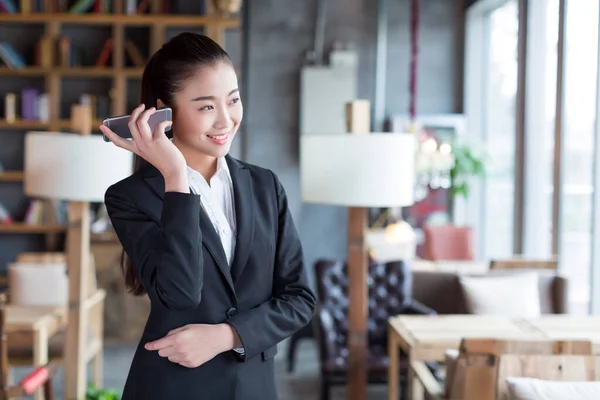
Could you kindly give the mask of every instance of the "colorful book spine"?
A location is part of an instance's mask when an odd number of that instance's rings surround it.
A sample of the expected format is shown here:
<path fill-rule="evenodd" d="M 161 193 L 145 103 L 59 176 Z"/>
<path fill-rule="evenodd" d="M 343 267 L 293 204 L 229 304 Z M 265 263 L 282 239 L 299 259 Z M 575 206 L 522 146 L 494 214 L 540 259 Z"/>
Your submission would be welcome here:
<path fill-rule="evenodd" d="M 49 122 L 50 118 L 49 107 L 49 97 L 47 93 L 43 93 L 38 96 L 36 114 L 38 119 L 42 122 Z"/>
<path fill-rule="evenodd" d="M 8 67 L 13 68 L 21 68 L 26 66 L 24 59 L 19 55 L 9 43 L 5 42 L 0 42 L 0 58 L 6 63 Z"/>
<path fill-rule="evenodd" d="M 0 0 L 0 6 L 3 10 L 3 12 L 8 13 L 16 13 L 18 12 L 16 4 L 11 0 Z"/>
<path fill-rule="evenodd" d="M 4 115 L 7 122 L 12 123 L 16 121 L 17 101 L 17 97 L 15 93 L 7 93 L 5 96 L 5 102 L 4 107 L 5 105 Z"/>
<path fill-rule="evenodd" d="M 37 120 L 37 111 L 38 103 L 37 105 L 38 97 L 38 90 L 33 88 L 24 88 L 21 93 L 21 116 L 23 120 Z"/>

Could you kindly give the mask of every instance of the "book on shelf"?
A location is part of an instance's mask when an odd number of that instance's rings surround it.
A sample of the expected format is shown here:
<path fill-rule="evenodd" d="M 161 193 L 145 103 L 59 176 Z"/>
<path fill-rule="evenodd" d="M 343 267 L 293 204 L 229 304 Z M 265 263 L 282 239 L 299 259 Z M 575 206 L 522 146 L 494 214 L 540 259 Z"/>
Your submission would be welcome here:
<path fill-rule="evenodd" d="M 0 13 L 8 13 L 12 14 L 19 13 L 68 13 L 72 14 L 124 12 L 126 14 L 132 15 L 160 13 L 161 14 L 168 14 L 170 11 L 171 0 L 125 0 L 122 4 L 125 10 L 115 10 L 114 0 L 0 0 Z M 200 0 L 200 15 L 206 15 L 206 0 Z"/>
<path fill-rule="evenodd" d="M 5 206 L 0 203 L 0 224 L 9 224 L 13 222 L 13 218 L 12 217 L 8 211 Z"/>
<path fill-rule="evenodd" d="M 111 58 L 112 54 L 112 49 L 113 43 L 112 38 L 107 38 L 98 57 L 95 64 L 96 67 L 107 67 Z"/>
<path fill-rule="evenodd" d="M 48 13 L 57 12 L 77 14 L 90 12 L 97 13 L 108 13 L 112 11 L 112 0 L 0 0 L 0 13 L 35 13 L 44 12 Z"/>
<path fill-rule="evenodd" d="M 80 104 L 85 105 L 90 107 L 92 111 L 92 118 L 97 119 L 103 119 L 108 117 L 110 113 L 110 96 L 95 95 L 89 94 L 82 94 L 80 97 Z"/>
<path fill-rule="evenodd" d="M 7 93 L 4 97 L 4 120 L 10 123 L 20 120 L 27 121 L 37 121 L 45 123 L 50 122 L 49 97 L 47 93 L 40 92 L 36 89 L 27 87 L 22 90 L 20 95 L 13 93 Z M 110 116 L 111 104 L 111 99 L 110 94 L 103 95 L 99 94 L 89 94 L 85 93 L 80 96 L 79 103 L 83 105 L 88 105 L 91 107 L 94 119 L 102 119 Z"/>
<path fill-rule="evenodd" d="M 11 123 L 15 122 L 17 115 L 17 98 L 15 93 L 7 93 L 4 97 L 4 117 L 6 121 Z"/>
<path fill-rule="evenodd" d="M 62 200 L 52 200 L 32 199 L 29 203 L 23 217 L 23 223 L 29 225 L 62 225 L 66 224 L 68 220 L 67 209 L 67 202 Z"/>
<path fill-rule="evenodd" d="M 16 4 L 14 0 L 0 0 L 0 12 L 5 13 L 15 13 L 19 11 Z"/>
<path fill-rule="evenodd" d="M 21 90 L 20 95 L 11 92 L 4 95 L 4 119 L 9 122 L 14 122 L 18 119 L 28 121 L 32 121 L 49 122 L 49 101 L 48 94 L 41 92 L 34 88 L 26 87 Z"/>
<path fill-rule="evenodd" d="M 35 65 L 48 68 L 56 66 L 66 68 L 80 66 L 84 65 L 82 56 L 83 50 L 80 46 L 75 46 L 71 37 L 66 35 L 48 36 L 44 35 L 37 44 L 34 63 Z"/>
<path fill-rule="evenodd" d="M 2 41 L 0 44 L 0 60 L 9 68 L 22 68 L 26 66 L 25 60 L 8 42 Z"/>
<path fill-rule="evenodd" d="M 55 12 L 76 14 L 89 13 L 110 13 L 115 11 L 114 8 L 113 0 L 0 0 L 0 13 L 38 13 L 42 12 L 49 13 Z M 169 13 L 171 0 L 125 0 L 124 5 L 124 13 L 132 15 L 136 14 L 155 13 Z M 201 9 L 205 9 L 204 4 L 206 0 L 200 0 Z M 157 5 L 156 10 L 153 9 L 153 2 Z"/>
<path fill-rule="evenodd" d="M 144 67 L 146 63 L 146 60 L 139 49 L 132 40 L 126 38 L 125 45 L 125 50 L 131 61 L 136 67 Z"/>

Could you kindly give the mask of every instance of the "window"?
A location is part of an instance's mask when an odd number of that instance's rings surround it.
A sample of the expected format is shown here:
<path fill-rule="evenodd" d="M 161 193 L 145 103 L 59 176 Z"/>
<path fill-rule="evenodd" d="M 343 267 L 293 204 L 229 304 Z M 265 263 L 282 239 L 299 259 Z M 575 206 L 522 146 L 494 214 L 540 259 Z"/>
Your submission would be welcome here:
<path fill-rule="evenodd" d="M 559 0 L 535 0 L 528 4 L 526 67 L 525 142 L 525 154 L 524 173 L 523 236 L 523 255 L 533 258 L 547 258 L 553 255 L 552 245 L 553 241 L 553 201 L 556 100 L 558 50 Z"/>
<path fill-rule="evenodd" d="M 484 119 L 482 136 L 489 159 L 487 163 L 487 176 L 484 184 L 483 227 L 484 254 L 486 258 L 505 257 L 513 254 L 513 223 L 515 180 L 515 150 L 516 104 L 518 61 L 518 0 L 510 0 L 488 13 L 487 18 L 487 39 L 484 64 L 484 73 L 485 103 L 483 111 Z"/>
<path fill-rule="evenodd" d="M 527 18 L 519 18 L 519 0 L 480 0 L 467 10 L 465 78 L 465 111 L 470 134 L 483 140 L 489 153 L 488 176 L 478 197 L 468 202 L 477 206 L 477 212 L 466 221 L 475 227 L 483 244 L 477 256 L 483 260 L 513 255 L 513 238 L 522 238 L 523 255 L 538 258 L 550 257 L 557 249 L 560 262 L 560 272 L 569 278 L 570 309 L 577 313 L 588 312 L 592 290 L 600 292 L 600 273 L 592 276 L 592 261 L 599 266 L 600 218 L 594 226 L 594 194 L 600 177 L 594 177 L 594 159 L 600 159 L 600 153 L 595 155 L 599 125 L 598 82 L 598 38 L 600 26 L 600 6 L 597 0 L 565 1 L 564 52 L 558 53 L 559 6 L 562 0 L 528 0 L 527 5 Z M 523 170 L 515 172 L 518 137 L 516 117 L 525 115 Z M 519 29 L 526 29 L 525 58 L 518 60 Z M 514 209 L 523 210 L 523 232 L 515 232 Z M 555 197 L 555 168 L 560 165 L 560 190 Z M 560 130 L 556 130 L 556 105 L 562 105 Z M 525 67 L 524 86 L 518 85 L 517 78 L 520 67 Z M 552 225 L 553 210 L 559 210 L 559 226 Z M 561 102 L 557 102 L 556 89 L 559 81 L 563 90 Z M 595 308 L 600 310 L 600 296 L 595 296 Z M 560 147 L 556 147 L 555 138 L 557 132 L 561 137 Z M 559 60 L 563 66 L 562 76 L 558 75 Z M 592 247 L 595 242 L 596 258 L 592 260 Z M 555 157 L 556 150 L 560 150 L 560 164 Z M 516 102 L 524 94 L 524 103 Z M 523 199 L 514 196 L 522 191 Z M 525 93 L 517 93 L 523 87 Z"/>
<path fill-rule="evenodd" d="M 591 261 L 591 248 L 593 175 L 594 127 L 596 116 L 596 84 L 598 67 L 597 63 L 598 53 L 599 5 L 597 0 L 580 0 L 566 2 L 564 73 L 563 138 L 562 180 L 560 241 L 561 271 L 571 280 L 571 303 L 587 310 L 590 295 L 589 276 Z"/>

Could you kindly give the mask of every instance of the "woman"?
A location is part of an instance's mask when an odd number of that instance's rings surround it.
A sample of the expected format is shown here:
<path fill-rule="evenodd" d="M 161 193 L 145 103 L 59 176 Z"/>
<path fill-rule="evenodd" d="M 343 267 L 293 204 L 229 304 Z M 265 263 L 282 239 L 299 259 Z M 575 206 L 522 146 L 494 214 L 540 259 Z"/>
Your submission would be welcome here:
<path fill-rule="evenodd" d="M 136 173 L 108 188 L 105 197 L 106 207 L 126 255 L 123 267 L 127 288 L 136 295 L 147 294 L 151 302 L 151 311 L 129 372 L 123 395 L 124 400 L 200 399 L 219 400 L 269 400 L 277 398 L 274 377 L 274 356 L 279 342 L 309 323 L 314 312 L 315 296 L 309 287 L 299 238 L 289 211 L 285 191 L 275 175 L 269 170 L 242 162 L 227 155 L 243 115 L 236 75 L 228 54 L 208 37 L 191 33 L 183 33 L 173 38 L 152 56 L 145 69 L 142 80 L 142 104 L 132 112 L 129 125 L 134 140 L 124 140 L 102 125 L 101 130 L 114 144 L 136 154 Z M 173 124 L 161 123 L 152 133 L 147 120 L 155 110 L 166 106 L 173 109 Z M 168 138 L 165 132 L 170 124 L 171 130 Z"/>

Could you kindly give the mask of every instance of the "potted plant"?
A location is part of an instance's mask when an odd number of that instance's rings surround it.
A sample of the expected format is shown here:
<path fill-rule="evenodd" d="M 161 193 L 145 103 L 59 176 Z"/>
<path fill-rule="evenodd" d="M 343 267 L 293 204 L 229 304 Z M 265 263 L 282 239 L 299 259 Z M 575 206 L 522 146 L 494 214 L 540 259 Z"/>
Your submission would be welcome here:
<path fill-rule="evenodd" d="M 470 193 L 470 184 L 472 178 L 481 178 L 485 177 L 486 169 L 485 171 L 484 157 L 482 154 L 478 154 L 473 147 L 466 144 L 455 143 L 452 147 L 452 154 L 454 158 L 454 163 L 450 171 L 451 186 L 450 191 L 450 195 L 453 200 L 458 196 L 462 196 L 466 200 Z"/>
<path fill-rule="evenodd" d="M 85 400 L 121 400 L 121 396 L 115 389 L 96 388 L 92 385 L 89 385 L 87 388 Z"/>

